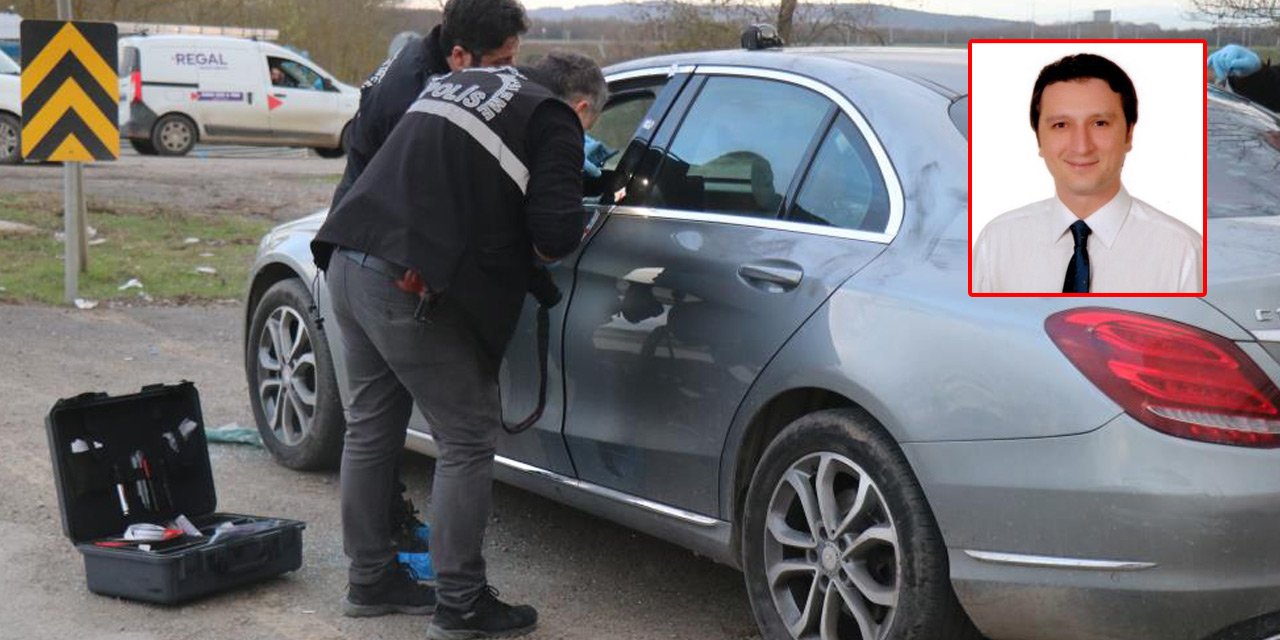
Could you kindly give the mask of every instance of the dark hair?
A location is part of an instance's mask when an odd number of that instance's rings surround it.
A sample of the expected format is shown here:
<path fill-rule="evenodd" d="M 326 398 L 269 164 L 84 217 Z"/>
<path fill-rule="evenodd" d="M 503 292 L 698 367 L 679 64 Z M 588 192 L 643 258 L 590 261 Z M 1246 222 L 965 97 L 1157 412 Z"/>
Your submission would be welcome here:
<path fill-rule="evenodd" d="M 590 100 L 593 112 L 599 113 L 608 97 L 607 85 L 599 65 L 589 57 L 575 52 L 554 49 L 531 66 L 539 75 L 538 79 L 544 82 L 547 88 L 563 100 L 569 101 L 576 98 L 580 98 Z"/>
<path fill-rule="evenodd" d="M 445 54 L 456 45 L 477 57 L 498 49 L 509 39 L 525 33 L 529 27 L 526 11 L 519 0 L 448 0 L 444 6 L 441 27 L 441 39 L 445 47 Z"/>
<path fill-rule="evenodd" d="M 1066 56 L 1044 67 L 1041 71 L 1034 86 L 1030 109 L 1030 121 L 1032 129 L 1038 134 L 1038 124 L 1042 94 L 1047 86 L 1054 83 L 1095 78 L 1105 81 L 1113 91 L 1120 95 L 1126 127 L 1131 129 L 1138 119 L 1136 90 L 1131 80 L 1124 70 L 1107 58 L 1098 55 L 1086 53 Z"/>

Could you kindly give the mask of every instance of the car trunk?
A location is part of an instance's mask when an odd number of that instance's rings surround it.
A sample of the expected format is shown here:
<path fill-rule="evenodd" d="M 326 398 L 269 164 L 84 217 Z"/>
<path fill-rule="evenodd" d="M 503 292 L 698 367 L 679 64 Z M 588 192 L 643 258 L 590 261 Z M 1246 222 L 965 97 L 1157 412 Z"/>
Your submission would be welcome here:
<path fill-rule="evenodd" d="M 1255 336 L 1271 356 L 1280 362 L 1280 216 L 1212 218 L 1208 226 L 1209 253 L 1207 257 L 1208 285 L 1205 300 Z"/>

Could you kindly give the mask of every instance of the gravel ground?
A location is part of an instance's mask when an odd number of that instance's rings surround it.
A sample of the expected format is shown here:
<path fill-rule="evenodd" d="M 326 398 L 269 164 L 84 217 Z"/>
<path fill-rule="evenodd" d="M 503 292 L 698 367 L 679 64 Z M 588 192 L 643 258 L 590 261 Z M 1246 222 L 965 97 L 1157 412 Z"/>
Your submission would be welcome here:
<path fill-rule="evenodd" d="M 221 510 L 305 520 L 303 569 L 284 577 L 179 607 L 145 605 L 89 594 L 80 557 L 62 533 L 43 421 L 55 399 L 89 391 L 132 392 L 146 384 L 192 380 L 200 391 L 206 425 L 253 424 L 239 352 L 241 309 L 233 305 L 82 310 L 0 305 L 0 392 L 7 409 L 0 417 L 0 436 L 10 445 L 0 460 L 0 583 L 6 584 L 0 603 L 0 638 L 101 638 L 123 640 L 198 638 L 254 639 L 423 638 L 426 620 L 408 616 L 348 620 L 337 609 L 346 585 L 335 473 L 297 473 L 276 465 L 263 449 L 244 445 L 211 445 L 211 456 Z M 509 598 L 538 605 L 543 621 L 533 638 L 597 640 L 740 640 L 757 637 L 740 574 L 683 549 L 500 484 L 486 546 L 491 579 Z M 119 162 L 88 166 L 85 174 L 90 201 L 173 204 L 204 212 L 226 211 L 288 220 L 326 206 L 343 161 L 323 160 L 296 150 L 209 149 L 187 158 L 141 158 L 126 153 Z M 0 190 L 55 194 L 61 192 L 61 170 L 51 166 L 0 167 Z M 431 461 L 409 454 L 404 467 L 416 503 L 426 505 Z"/>

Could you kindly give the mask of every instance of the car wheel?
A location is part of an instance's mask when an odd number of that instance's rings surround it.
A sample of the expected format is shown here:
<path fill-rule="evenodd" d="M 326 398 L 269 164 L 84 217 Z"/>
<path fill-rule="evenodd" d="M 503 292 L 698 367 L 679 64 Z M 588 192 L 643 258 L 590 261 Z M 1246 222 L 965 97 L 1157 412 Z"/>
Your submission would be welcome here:
<path fill-rule="evenodd" d="M 348 135 L 350 124 L 348 123 L 341 132 L 339 138 L 339 145 L 335 148 L 314 148 L 314 150 L 320 158 L 332 159 L 339 158 L 345 155 L 346 137 Z"/>
<path fill-rule="evenodd" d="M 1209 640 L 1280 640 L 1280 612 L 1260 616 L 1232 626 L 1211 636 Z"/>
<path fill-rule="evenodd" d="M 254 310 L 246 345 L 246 370 L 254 415 L 263 442 L 279 462 L 289 468 L 304 470 L 335 468 L 341 454 L 345 425 L 330 349 L 323 329 L 314 322 L 310 310 L 312 299 L 304 284 L 295 278 L 275 283 L 263 294 Z"/>
<path fill-rule="evenodd" d="M 17 164 L 21 162 L 21 123 L 17 118 L 8 114 L 0 114 L 0 164 Z"/>
<path fill-rule="evenodd" d="M 827 410 L 805 416 L 788 425 L 768 446 L 752 478 L 745 505 L 742 538 L 743 568 L 753 611 L 765 640 L 886 640 L 967 640 L 981 637 L 961 609 L 950 584 L 947 556 L 941 536 L 922 492 L 901 451 L 866 414 L 853 410 Z"/>
<path fill-rule="evenodd" d="M 184 156 L 195 146 L 197 135 L 195 124 L 187 117 L 177 114 L 166 114 L 153 125 L 151 143 L 160 155 L 169 156 Z"/>
<path fill-rule="evenodd" d="M 141 155 L 157 155 L 158 152 L 156 148 L 150 140 L 129 138 L 129 143 L 135 151 Z"/>

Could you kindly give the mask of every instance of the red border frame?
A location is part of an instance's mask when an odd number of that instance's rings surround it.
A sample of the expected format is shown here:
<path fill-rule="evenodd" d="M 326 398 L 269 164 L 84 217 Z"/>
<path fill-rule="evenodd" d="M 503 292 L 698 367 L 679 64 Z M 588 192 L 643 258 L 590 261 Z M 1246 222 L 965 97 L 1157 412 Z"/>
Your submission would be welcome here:
<path fill-rule="evenodd" d="M 1197 293 L 1068 293 L 1057 292 L 1029 293 L 997 293 L 977 292 L 973 291 L 973 238 L 972 197 L 968 203 L 968 296 L 975 298 L 1018 297 L 1072 297 L 1076 298 L 1157 297 L 1176 297 L 1197 298 L 1206 296 L 1208 286 L 1207 267 L 1208 255 L 1207 236 L 1208 230 L 1207 207 L 1208 194 L 1207 175 L 1207 83 L 1202 96 L 1202 124 L 1204 131 L 1202 138 L 1203 222 L 1201 230 L 1202 242 L 1202 290 Z M 970 103 L 968 113 L 968 165 L 967 192 L 972 195 L 972 121 L 973 107 L 972 84 L 972 49 L 974 44 L 1176 44 L 1201 43 L 1203 53 L 1202 58 L 1207 59 L 1207 40 L 1201 39 L 973 39 L 968 42 L 967 53 L 968 96 Z"/>

